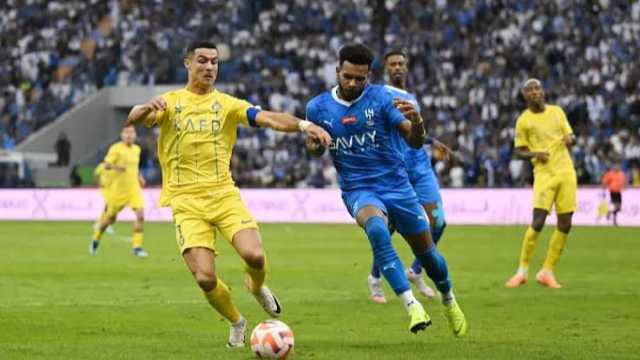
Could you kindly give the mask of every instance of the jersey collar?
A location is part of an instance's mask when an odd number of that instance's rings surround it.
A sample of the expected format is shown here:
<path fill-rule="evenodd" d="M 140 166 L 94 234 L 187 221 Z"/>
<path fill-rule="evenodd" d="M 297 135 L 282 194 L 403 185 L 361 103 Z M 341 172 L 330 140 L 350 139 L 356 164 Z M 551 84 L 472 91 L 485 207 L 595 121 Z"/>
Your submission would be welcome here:
<path fill-rule="evenodd" d="M 409 94 L 408 91 L 404 90 L 405 89 L 398 88 L 388 84 L 385 84 L 384 86 L 389 89 L 405 94 Z"/>
<path fill-rule="evenodd" d="M 366 85 L 361 94 L 359 97 L 350 102 L 340 98 L 338 95 L 338 85 L 336 85 L 336 86 L 332 88 L 331 93 L 332 96 L 335 101 L 347 107 L 349 107 L 360 100 L 368 89 L 370 85 Z"/>

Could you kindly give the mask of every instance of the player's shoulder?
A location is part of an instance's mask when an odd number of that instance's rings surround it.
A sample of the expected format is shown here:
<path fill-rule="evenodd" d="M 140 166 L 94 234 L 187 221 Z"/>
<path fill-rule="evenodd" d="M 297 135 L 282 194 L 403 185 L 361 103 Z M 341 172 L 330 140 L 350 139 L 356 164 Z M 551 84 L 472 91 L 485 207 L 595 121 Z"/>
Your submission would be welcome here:
<path fill-rule="evenodd" d="M 109 150 L 110 151 L 120 151 L 124 145 L 122 141 L 118 141 L 110 145 Z"/>
<path fill-rule="evenodd" d="M 136 144 L 131 145 L 133 146 L 133 150 L 136 152 L 140 153 L 141 152 L 141 148 L 140 145 Z"/>
<path fill-rule="evenodd" d="M 321 93 L 311 98 L 307 103 L 307 109 L 315 109 L 319 106 L 324 104 L 332 100 L 331 90 L 326 90 Z"/>
<path fill-rule="evenodd" d="M 546 105 L 549 109 L 550 110 L 555 113 L 564 113 L 564 111 L 561 106 L 554 104 L 548 104 Z"/>

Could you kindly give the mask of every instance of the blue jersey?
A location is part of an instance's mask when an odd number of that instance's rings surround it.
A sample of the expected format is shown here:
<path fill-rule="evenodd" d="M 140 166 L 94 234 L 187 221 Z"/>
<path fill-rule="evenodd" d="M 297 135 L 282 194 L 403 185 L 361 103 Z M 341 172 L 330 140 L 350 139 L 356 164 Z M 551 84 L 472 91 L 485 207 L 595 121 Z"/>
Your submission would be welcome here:
<path fill-rule="evenodd" d="M 401 145 L 403 149 L 404 159 L 408 170 L 417 166 L 418 165 L 422 165 L 428 167 L 428 170 L 432 170 L 430 157 L 424 148 L 417 149 L 410 147 L 406 142 Z M 385 85 L 385 89 L 390 92 L 393 98 L 399 98 L 411 102 L 416 108 L 419 113 L 420 111 L 420 106 L 415 96 L 407 91 L 389 85 Z"/>
<path fill-rule="evenodd" d="M 351 103 L 339 98 L 337 86 L 311 99 L 307 105 L 306 114 L 307 119 L 322 127 L 331 135 L 332 139 L 329 150 L 338 174 L 338 182 L 342 191 L 350 191 L 359 189 L 382 190 L 390 189 L 403 190 L 411 189 L 403 160 L 401 144 L 405 142 L 398 130 L 398 126 L 405 119 L 401 112 L 395 108 L 391 94 L 382 85 L 367 85 L 360 96 Z"/>

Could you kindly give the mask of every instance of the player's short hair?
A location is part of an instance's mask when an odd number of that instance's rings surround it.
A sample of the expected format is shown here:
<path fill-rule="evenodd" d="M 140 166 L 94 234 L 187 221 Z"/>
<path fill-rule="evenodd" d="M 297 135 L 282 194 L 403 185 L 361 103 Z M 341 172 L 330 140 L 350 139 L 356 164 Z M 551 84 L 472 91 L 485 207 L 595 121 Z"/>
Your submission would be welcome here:
<path fill-rule="evenodd" d="M 366 65 L 370 68 L 374 58 L 372 51 L 366 46 L 362 44 L 358 43 L 344 45 L 339 51 L 339 65 L 341 65 L 346 61 L 356 65 Z"/>
<path fill-rule="evenodd" d="M 525 94 L 524 93 L 525 88 L 531 83 L 537 83 L 541 86 L 542 86 L 542 82 L 539 79 L 535 78 L 529 78 L 522 84 L 521 89 L 521 93 Z"/>
<path fill-rule="evenodd" d="M 213 49 L 217 50 L 217 48 L 216 44 L 210 41 L 206 40 L 195 40 L 189 44 L 185 52 L 185 57 L 187 57 L 191 55 L 195 52 L 196 49 L 200 48 Z"/>
<path fill-rule="evenodd" d="M 408 59 L 408 57 L 405 51 L 401 49 L 392 49 L 384 54 L 384 62 L 386 62 L 388 58 L 395 55 L 399 55 L 405 57 L 403 58 Z"/>

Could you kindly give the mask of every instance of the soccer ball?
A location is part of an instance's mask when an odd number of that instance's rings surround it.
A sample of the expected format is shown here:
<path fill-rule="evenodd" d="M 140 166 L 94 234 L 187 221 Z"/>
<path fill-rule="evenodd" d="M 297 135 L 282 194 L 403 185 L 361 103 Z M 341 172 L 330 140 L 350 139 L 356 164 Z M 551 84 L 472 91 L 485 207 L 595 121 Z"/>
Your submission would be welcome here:
<path fill-rule="evenodd" d="M 293 333 L 289 327 L 284 323 L 280 321 L 271 319 L 262 322 L 257 325 L 252 332 L 251 337 L 251 350 L 256 354 L 258 358 L 277 359 L 286 359 L 293 349 L 294 345 L 294 338 Z"/>

